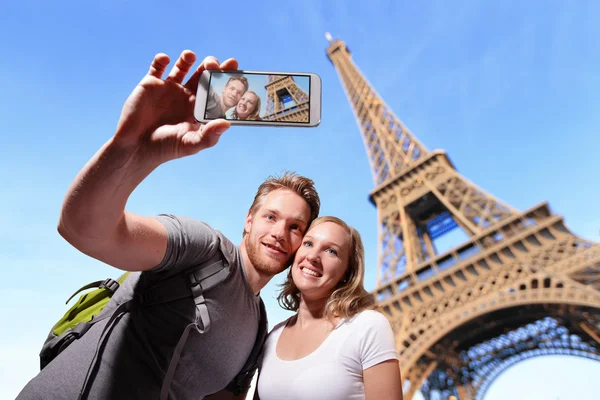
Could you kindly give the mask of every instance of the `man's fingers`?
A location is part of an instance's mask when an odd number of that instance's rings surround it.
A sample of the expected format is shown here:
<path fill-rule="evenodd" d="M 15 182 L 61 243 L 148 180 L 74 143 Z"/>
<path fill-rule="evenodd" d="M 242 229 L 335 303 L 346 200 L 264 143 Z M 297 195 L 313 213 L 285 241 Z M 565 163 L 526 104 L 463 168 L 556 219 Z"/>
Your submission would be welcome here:
<path fill-rule="evenodd" d="M 181 83 L 190 70 L 192 66 L 196 60 L 196 55 L 192 51 L 188 50 L 184 50 L 181 54 L 171 71 L 167 79 L 179 83 Z"/>
<path fill-rule="evenodd" d="M 186 156 L 194 154 L 204 149 L 212 147 L 218 142 L 222 134 L 230 127 L 230 123 L 223 119 L 216 119 L 218 120 L 213 120 L 208 123 L 199 130 L 194 132 L 190 132 L 184 136 L 182 140 L 181 155 Z"/>
<path fill-rule="evenodd" d="M 218 120 L 213 120 L 206 124 L 202 129 L 201 143 L 200 145 L 201 149 L 204 149 L 212 147 L 218 142 L 221 136 L 225 131 L 229 129 L 230 123 L 224 119 L 216 119 Z"/>
<path fill-rule="evenodd" d="M 203 61 L 200 67 L 204 69 L 205 70 L 212 70 L 219 69 L 219 61 L 213 56 L 207 56 Z"/>
<path fill-rule="evenodd" d="M 238 61 L 233 58 L 228 59 L 222 63 L 219 63 L 218 59 L 213 56 L 207 56 L 196 70 L 185 86 L 193 92 L 196 90 L 200 76 L 204 70 L 238 70 Z M 181 83 L 190 70 L 196 60 L 196 56 L 191 50 L 184 50 L 166 79 Z M 154 58 L 147 74 L 161 80 L 166 69 L 170 62 L 170 58 L 165 53 L 159 53 Z"/>
<path fill-rule="evenodd" d="M 230 127 L 231 123 L 223 119 L 218 119 L 208 122 L 203 128 L 203 137 L 210 136 L 215 136 L 219 137 Z"/>
<path fill-rule="evenodd" d="M 220 69 L 223 70 L 237 70 L 238 68 L 238 62 L 236 59 L 232 58 L 225 60 L 220 66 Z"/>
<path fill-rule="evenodd" d="M 203 61 L 192 75 L 188 81 L 184 86 L 194 94 L 196 94 L 201 74 L 204 72 L 205 68 L 205 61 Z"/>
<path fill-rule="evenodd" d="M 160 53 L 155 56 L 148 71 L 148 75 L 152 76 L 156 78 L 161 79 L 170 61 L 169 56 L 163 53 Z"/>
<path fill-rule="evenodd" d="M 217 70 L 221 69 L 222 64 L 219 63 L 218 59 L 213 56 L 207 56 L 202 62 L 194 73 L 185 85 L 191 92 L 195 94 L 197 90 L 198 85 L 201 74 L 206 70 Z M 233 59 L 229 59 L 222 63 L 228 66 L 232 65 L 231 60 L 235 61 L 235 66 L 237 69 L 237 61 Z M 231 67 L 226 69 L 232 69 Z"/>

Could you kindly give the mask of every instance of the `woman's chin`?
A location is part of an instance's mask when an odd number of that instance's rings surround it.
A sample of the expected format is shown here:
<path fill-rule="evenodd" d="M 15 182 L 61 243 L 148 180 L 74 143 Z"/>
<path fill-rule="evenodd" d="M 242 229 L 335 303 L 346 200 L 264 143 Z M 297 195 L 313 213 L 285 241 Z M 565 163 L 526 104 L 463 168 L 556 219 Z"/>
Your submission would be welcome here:
<path fill-rule="evenodd" d="M 315 289 L 316 289 L 316 284 L 313 282 L 308 282 L 304 277 L 300 276 L 301 277 L 294 277 L 294 283 L 295 285 L 301 293 L 308 293 Z"/>
<path fill-rule="evenodd" d="M 316 298 L 323 297 L 323 288 L 319 284 L 314 278 L 308 278 L 301 276 L 294 280 L 295 285 L 302 295 L 312 298 Z"/>

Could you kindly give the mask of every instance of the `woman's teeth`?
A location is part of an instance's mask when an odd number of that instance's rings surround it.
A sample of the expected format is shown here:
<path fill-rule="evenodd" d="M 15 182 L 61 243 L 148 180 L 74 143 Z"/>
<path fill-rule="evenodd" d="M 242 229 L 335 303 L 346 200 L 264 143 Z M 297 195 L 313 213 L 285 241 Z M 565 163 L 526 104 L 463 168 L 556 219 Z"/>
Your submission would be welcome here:
<path fill-rule="evenodd" d="M 317 277 L 321 276 L 316 272 L 307 268 L 304 268 L 303 266 L 302 270 L 304 273 Z"/>

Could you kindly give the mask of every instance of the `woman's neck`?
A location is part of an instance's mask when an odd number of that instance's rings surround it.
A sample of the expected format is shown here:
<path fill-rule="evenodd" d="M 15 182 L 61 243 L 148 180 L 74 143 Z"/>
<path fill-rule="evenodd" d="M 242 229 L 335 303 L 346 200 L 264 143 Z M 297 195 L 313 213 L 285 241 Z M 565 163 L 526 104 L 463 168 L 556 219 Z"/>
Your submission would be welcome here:
<path fill-rule="evenodd" d="M 301 296 L 300 302 L 296 317 L 296 323 L 301 327 L 309 326 L 327 319 L 325 316 L 325 308 L 328 298 L 313 300 L 307 300 Z"/>

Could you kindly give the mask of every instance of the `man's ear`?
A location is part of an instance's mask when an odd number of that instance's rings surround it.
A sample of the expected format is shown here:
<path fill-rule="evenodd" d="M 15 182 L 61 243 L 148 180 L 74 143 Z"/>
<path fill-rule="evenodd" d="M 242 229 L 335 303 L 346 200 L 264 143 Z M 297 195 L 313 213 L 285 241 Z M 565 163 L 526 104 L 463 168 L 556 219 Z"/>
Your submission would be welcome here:
<path fill-rule="evenodd" d="M 251 211 L 249 211 L 245 220 L 244 227 L 245 232 L 248 233 L 250 232 L 252 226 L 253 218 Z"/>

